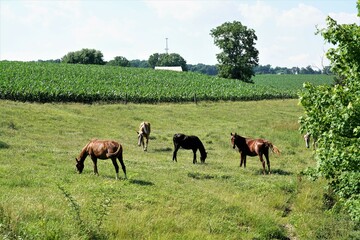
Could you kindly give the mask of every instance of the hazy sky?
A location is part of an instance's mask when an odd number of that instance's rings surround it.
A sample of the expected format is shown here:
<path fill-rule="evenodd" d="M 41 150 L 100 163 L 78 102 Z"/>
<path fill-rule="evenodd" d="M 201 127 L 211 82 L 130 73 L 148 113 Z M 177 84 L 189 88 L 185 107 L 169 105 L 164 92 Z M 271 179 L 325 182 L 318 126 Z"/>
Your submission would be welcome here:
<path fill-rule="evenodd" d="M 177 1 L 131 0 L 106 0 L 102 1 L 90 0 L 77 1 L 73 0 L 0 0 L 0 60 L 17 60 L 21 61 L 59 59 L 71 51 L 76 51 L 86 48 L 99 50 L 103 53 L 105 62 L 111 60 L 116 56 L 123 56 L 130 60 L 138 59 L 147 60 L 152 53 L 165 53 L 166 42 L 165 38 L 168 38 L 169 53 L 178 53 L 190 64 L 203 63 L 213 65 L 217 63 L 216 55 L 220 50 L 214 45 L 210 30 L 226 22 L 239 21 L 244 25 L 255 30 L 257 37 L 256 47 L 259 51 L 259 64 L 264 65 L 269 64 L 273 66 L 290 67 L 296 66 L 305 67 L 309 65 L 321 67 L 321 58 L 329 47 L 320 35 L 315 35 L 316 26 L 325 27 L 325 17 L 329 15 L 340 23 L 360 23 L 357 13 L 356 0 L 269 0 L 265 1 L 227 0 L 181 0 Z"/>

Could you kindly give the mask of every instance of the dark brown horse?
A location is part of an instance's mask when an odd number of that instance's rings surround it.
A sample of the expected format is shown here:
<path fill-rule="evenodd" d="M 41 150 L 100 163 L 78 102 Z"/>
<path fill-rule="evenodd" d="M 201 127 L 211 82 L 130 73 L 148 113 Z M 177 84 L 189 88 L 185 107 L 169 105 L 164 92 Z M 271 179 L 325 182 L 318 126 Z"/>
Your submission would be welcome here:
<path fill-rule="evenodd" d="M 177 161 L 177 151 L 178 151 L 180 147 L 184 149 L 191 149 L 193 152 L 193 161 L 194 165 L 197 162 L 196 157 L 196 153 L 199 148 L 199 150 L 201 155 L 200 159 L 202 164 L 203 163 L 204 163 L 207 156 L 207 152 L 205 150 L 204 146 L 200 140 L 197 136 L 189 136 L 182 134 L 175 134 L 173 137 L 174 148 L 173 157 L 173 161 Z"/>
<path fill-rule="evenodd" d="M 95 139 L 90 141 L 82 150 L 78 158 L 76 158 L 76 166 L 79 173 L 82 173 L 84 166 L 84 161 L 89 154 L 94 164 L 94 173 L 98 176 L 97 163 L 97 159 L 111 159 L 116 171 L 116 179 L 118 179 L 119 167 L 117 163 L 116 159 L 118 159 L 121 165 L 126 178 L 127 178 L 126 173 L 126 169 L 125 165 L 123 161 L 123 150 L 122 146 L 118 142 L 109 140 L 99 140 Z"/>
<path fill-rule="evenodd" d="M 265 155 L 267 165 L 269 174 L 271 174 L 269 156 L 269 148 L 275 153 L 280 154 L 280 153 L 279 149 L 270 142 L 264 139 L 257 139 L 245 138 L 239 135 L 231 133 L 231 142 L 233 146 L 233 148 L 238 147 L 241 156 L 240 159 L 240 168 L 244 162 L 244 169 L 246 166 L 246 156 L 259 156 L 261 163 L 262 161 L 263 171 L 264 176 L 265 174 L 265 162 L 263 158 L 263 155 Z"/>

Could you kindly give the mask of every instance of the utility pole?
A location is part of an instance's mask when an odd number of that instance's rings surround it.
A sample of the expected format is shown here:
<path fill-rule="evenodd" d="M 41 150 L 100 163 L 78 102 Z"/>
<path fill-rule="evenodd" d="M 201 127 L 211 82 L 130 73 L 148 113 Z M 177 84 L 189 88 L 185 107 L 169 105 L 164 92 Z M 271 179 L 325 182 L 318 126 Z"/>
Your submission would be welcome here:
<path fill-rule="evenodd" d="M 168 38 L 166 38 L 166 48 L 165 49 L 167 55 L 168 53 L 168 49 L 169 51 L 168 46 Z"/>

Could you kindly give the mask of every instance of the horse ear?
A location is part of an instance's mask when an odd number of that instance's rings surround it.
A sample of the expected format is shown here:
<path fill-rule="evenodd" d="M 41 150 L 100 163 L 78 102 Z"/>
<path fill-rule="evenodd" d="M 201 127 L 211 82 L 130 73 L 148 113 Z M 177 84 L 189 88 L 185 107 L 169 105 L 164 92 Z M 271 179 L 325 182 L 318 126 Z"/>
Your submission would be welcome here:
<path fill-rule="evenodd" d="M 76 162 L 78 162 L 80 161 L 76 158 L 75 157 Z"/>
<path fill-rule="evenodd" d="M 231 133 L 231 136 L 233 136 L 233 133 Z"/>

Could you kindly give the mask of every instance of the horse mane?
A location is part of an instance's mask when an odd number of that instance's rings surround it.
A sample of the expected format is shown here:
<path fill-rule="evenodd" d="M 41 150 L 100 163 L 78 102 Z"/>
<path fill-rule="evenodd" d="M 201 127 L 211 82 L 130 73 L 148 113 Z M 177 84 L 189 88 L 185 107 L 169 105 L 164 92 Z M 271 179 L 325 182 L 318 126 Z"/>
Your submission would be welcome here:
<path fill-rule="evenodd" d="M 93 139 L 91 140 L 84 146 L 79 155 L 78 160 L 80 161 L 84 161 L 85 159 L 88 155 L 88 148 L 89 144 L 98 139 Z"/>

